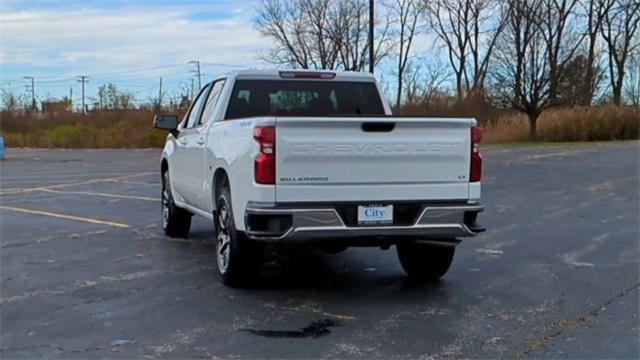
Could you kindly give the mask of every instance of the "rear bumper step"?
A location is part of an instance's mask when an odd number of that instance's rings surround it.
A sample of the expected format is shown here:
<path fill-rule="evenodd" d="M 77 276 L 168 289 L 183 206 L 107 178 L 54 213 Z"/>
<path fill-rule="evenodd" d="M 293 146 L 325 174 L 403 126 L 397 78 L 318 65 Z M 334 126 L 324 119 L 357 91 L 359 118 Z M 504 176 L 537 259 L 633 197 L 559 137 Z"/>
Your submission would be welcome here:
<path fill-rule="evenodd" d="M 346 212 L 336 205 L 300 205 L 290 206 L 250 202 L 246 208 L 245 217 L 246 232 L 250 239 L 271 242 L 288 242 L 295 243 L 343 240 L 363 238 L 384 238 L 388 239 L 417 238 L 423 238 L 445 244 L 455 245 L 458 241 L 450 241 L 454 238 L 474 236 L 485 229 L 475 222 L 477 214 L 483 210 L 483 206 L 476 204 L 421 204 L 412 219 L 398 219 L 403 221 L 396 225 L 372 226 L 355 226 L 351 220 L 344 218 Z"/>

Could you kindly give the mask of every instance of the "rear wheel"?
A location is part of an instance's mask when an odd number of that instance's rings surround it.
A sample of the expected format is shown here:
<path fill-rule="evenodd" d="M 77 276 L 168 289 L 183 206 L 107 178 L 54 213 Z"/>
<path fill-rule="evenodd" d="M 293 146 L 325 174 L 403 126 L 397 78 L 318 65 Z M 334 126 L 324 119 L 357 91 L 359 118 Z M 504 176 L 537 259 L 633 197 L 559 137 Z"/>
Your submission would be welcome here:
<path fill-rule="evenodd" d="M 192 214 L 185 210 L 180 208 L 175 203 L 171 191 L 169 177 L 169 171 L 165 171 L 162 176 L 162 203 L 161 207 L 162 211 L 162 227 L 166 236 L 186 238 L 190 230 Z"/>
<path fill-rule="evenodd" d="M 433 281 L 438 279 L 444 275 L 449 269 L 455 253 L 455 247 L 450 247 L 427 245 L 421 245 L 414 242 L 406 242 L 397 245 L 397 253 L 402 266 L 406 273 L 413 279 Z"/>
<path fill-rule="evenodd" d="M 243 232 L 236 230 L 232 207 L 230 191 L 226 179 L 218 192 L 219 194 L 216 204 L 215 222 L 216 234 L 216 255 L 218 270 L 223 282 L 227 285 L 234 286 L 239 286 L 248 285 L 258 277 L 260 272 L 263 260 L 263 250 L 261 244 L 257 242 L 249 240 Z"/>

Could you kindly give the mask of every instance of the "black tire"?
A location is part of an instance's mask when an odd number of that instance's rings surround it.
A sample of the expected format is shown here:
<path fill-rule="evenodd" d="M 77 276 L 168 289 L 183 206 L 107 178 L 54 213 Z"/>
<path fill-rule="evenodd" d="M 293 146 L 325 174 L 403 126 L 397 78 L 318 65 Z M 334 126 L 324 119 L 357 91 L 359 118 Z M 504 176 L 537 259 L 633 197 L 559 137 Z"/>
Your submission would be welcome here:
<path fill-rule="evenodd" d="M 397 244 L 397 251 L 400 262 L 406 273 L 413 279 L 426 281 L 435 281 L 444 275 L 448 270 L 452 262 L 455 252 L 455 247 L 450 247 L 427 245 L 421 245 L 414 242 L 405 242 Z"/>
<path fill-rule="evenodd" d="M 246 286 L 252 284 L 259 276 L 263 262 L 264 254 L 263 248 L 260 243 L 248 239 L 244 232 L 238 231 L 235 226 L 235 221 L 233 215 L 230 190 L 226 178 L 218 192 L 218 197 L 216 202 L 215 223 L 215 248 L 218 271 L 224 284 L 231 286 Z"/>
<path fill-rule="evenodd" d="M 169 171 L 165 171 L 162 175 L 162 203 L 161 207 L 162 211 L 162 227 L 166 236 L 175 237 L 186 238 L 190 230 L 192 214 L 185 210 L 180 208 L 175 204 L 170 187 L 169 175 Z"/>

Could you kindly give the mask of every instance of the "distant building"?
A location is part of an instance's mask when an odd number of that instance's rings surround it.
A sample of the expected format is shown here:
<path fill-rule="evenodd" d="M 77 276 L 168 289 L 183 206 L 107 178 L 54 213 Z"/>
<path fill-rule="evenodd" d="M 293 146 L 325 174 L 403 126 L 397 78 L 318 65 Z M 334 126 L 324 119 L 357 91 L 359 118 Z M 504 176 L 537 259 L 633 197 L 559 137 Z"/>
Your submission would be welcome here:
<path fill-rule="evenodd" d="M 61 100 L 54 98 L 50 98 L 41 102 L 42 108 L 43 113 L 52 114 L 54 115 L 58 113 L 70 111 L 71 107 L 70 101 L 66 99 Z"/>

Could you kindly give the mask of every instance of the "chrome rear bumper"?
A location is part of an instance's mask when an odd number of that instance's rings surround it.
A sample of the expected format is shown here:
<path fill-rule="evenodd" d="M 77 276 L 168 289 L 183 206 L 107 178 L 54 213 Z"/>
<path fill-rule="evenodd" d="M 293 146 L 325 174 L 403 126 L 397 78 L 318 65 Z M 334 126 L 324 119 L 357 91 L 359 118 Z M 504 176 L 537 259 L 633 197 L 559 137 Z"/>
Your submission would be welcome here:
<path fill-rule="evenodd" d="M 446 243 L 451 245 L 453 238 L 474 236 L 485 229 L 475 223 L 477 214 L 483 210 L 483 206 L 476 204 L 424 204 L 415 220 L 404 225 L 364 226 L 348 226 L 334 205 L 278 205 L 262 203 L 249 203 L 246 209 L 245 216 L 246 232 L 250 239 L 273 242 L 292 242 L 297 243 L 329 240 L 338 241 L 359 238 L 399 238 L 428 239 L 436 242 L 440 239 L 447 239 Z"/>

